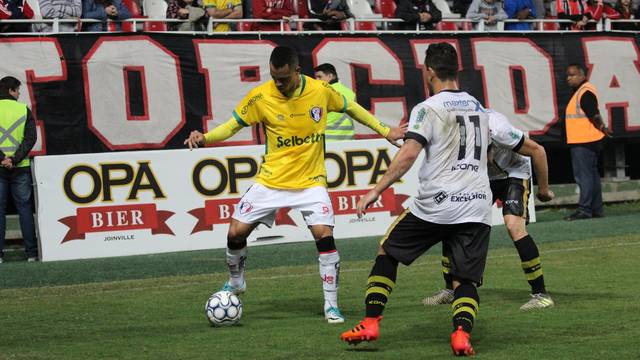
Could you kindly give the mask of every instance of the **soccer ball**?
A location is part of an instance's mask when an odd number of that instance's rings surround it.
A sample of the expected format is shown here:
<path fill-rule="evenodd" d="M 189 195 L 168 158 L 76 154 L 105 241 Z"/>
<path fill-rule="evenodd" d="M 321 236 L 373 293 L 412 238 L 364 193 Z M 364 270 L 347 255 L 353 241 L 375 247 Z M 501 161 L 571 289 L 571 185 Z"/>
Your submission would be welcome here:
<path fill-rule="evenodd" d="M 220 291 L 213 294 L 207 301 L 205 305 L 205 314 L 210 324 L 216 327 L 236 325 L 240 321 L 242 314 L 242 304 L 237 296 L 231 292 L 227 291 Z"/>

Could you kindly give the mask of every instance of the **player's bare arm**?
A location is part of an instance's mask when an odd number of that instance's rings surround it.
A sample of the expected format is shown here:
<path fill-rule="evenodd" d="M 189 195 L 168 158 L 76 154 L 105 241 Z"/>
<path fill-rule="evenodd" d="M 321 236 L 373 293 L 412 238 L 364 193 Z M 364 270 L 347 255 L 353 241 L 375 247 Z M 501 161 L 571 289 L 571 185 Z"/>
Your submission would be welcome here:
<path fill-rule="evenodd" d="M 358 218 L 362 217 L 366 212 L 366 210 L 372 203 L 376 201 L 380 194 L 404 175 L 411 167 L 419 155 L 423 148 L 423 145 L 417 141 L 408 138 L 404 143 L 397 154 L 394 157 L 387 171 L 375 187 L 359 200 L 356 207 Z"/>
<path fill-rule="evenodd" d="M 548 168 L 546 152 L 544 148 L 533 140 L 525 137 L 524 142 L 518 151 L 522 155 L 531 157 L 535 174 L 538 182 L 538 191 L 536 195 L 539 200 L 544 202 L 552 200 L 555 196 L 554 192 L 549 188 L 548 177 Z"/>

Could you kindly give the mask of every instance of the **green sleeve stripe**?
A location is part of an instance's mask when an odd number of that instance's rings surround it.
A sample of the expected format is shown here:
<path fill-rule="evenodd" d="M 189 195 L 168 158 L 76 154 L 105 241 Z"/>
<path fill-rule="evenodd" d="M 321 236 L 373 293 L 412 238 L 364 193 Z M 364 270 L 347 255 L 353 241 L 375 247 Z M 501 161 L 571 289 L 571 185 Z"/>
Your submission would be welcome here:
<path fill-rule="evenodd" d="M 235 110 L 232 113 L 233 116 L 238 123 L 239 124 L 244 127 L 248 127 L 249 125 L 237 114 Z"/>
<path fill-rule="evenodd" d="M 343 108 L 341 112 L 344 113 L 346 112 L 347 106 L 347 100 L 345 96 L 343 95 L 342 94 L 343 100 Z"/>

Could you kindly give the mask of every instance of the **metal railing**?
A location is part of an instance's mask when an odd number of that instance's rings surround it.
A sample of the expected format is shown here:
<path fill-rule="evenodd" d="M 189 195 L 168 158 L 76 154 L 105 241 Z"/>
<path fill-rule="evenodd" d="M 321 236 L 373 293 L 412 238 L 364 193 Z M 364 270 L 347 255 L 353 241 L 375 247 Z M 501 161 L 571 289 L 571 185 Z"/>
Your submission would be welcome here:
<path fill-rule="evenodd" d="M 401 19 L 393 18 L 385 18 L 378 16 L 355 18 L 351 18 L 344 20 L 345 27 L 340 30 L 313 30 L 305 28 L 304 24 L 311 23 L 322 23 L 320 19 L 300 18 L 294 16 L 287 20 L 247 19 L 215 19 L 209 18 L 205 31 L 182 31 L 158 30 L 164 32 L 229 35 L 234 34 L 272 34 L 329 33 L 404 33 L 457 32 L 462 31 L 486 32 L 484 21 L 471 20 L 454 16 L 442 19 L 442 23 L 454 23 L 460 26 L 458 30 L 420 30 L 419 23 L 414 30 L 392 30 L 392 24 L 405 22 Z M 132 32 L 147 31 L 144 24 L 175 24 L 188 23 L 188 20 L 168 19 L 132 18 L 127 20 L 117 21 L 103 21 L 91 19 L 58 19 L 0 20 L 0 24 L 44 24 L 51 25 L 51 29 L 47 31 L 33 32 L 42 34 L 71 33 L 60 29 L 60 24 L 77 24 L 76 29 L 80 28 L 81 24 L 101 23 L 132 24 L 129 28 Z M 539 31 L 575 31 L 573 30 L 545 29 L 545 24 L 558 24 L 558 28 L 563 24 L 572 24 L 571 20 L 557 19 L 541 19 L 519 20 L 508 19 L 496 22 L 497 31 L 514 31 L 518 32 Z M 279 24 L 279 31 L 247 31 L 215 32 L 215 23 L 225 23 L 238 25 L 242 23 L 252 23 Z M 596 25 L 595 31 L 626 31 L 624 30 L 612 30 L 613 24 L 622 23 L 636 23 L 640 28 L 640 19 L 628 20 L 618 20 L 604 19 L 604 21 L 597 22 L 592 20 L 589 22 Z M 532 29 L 504 30 L 504 25 L 513 23 L 533 23 Z M 362 30 L 358 29 L 357 23 L 376 23 L 376 30 Z M 26 34 L 22 32 L 13 34 Z"/>

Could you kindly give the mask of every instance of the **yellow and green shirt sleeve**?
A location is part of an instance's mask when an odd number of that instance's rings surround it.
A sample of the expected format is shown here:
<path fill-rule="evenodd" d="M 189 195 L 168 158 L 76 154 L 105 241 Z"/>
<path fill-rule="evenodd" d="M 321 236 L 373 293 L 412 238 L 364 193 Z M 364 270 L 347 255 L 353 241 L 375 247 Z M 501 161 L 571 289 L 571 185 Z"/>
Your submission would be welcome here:
<path fill-rule="evenodd" d="M 345 98 L 346 106 L 346 112 L 350 117 L 366 126 L 370 128 L 374 131 L 386 138 L 390 131 L 390 128 L 385 124 L 380 121 L 373 115 L 365 109 L 360 105 L 354 101 L 348 101 L 347 102 Z"/>

